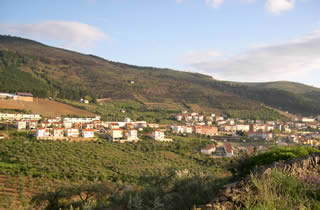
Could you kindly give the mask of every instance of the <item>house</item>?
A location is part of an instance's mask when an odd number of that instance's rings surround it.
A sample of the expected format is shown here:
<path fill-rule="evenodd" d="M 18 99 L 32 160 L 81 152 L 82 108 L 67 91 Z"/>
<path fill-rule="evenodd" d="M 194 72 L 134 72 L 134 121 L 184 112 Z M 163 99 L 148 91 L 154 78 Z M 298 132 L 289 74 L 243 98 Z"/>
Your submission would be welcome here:
<path fill-rule="evenodd" d="M 73 123 L 70 121 L 63 121 L 63 127 L 67 129 L 70 128 L 74 127 L 73 126 Z"/>
<path fill-rule="evenodd" d="M 121 140 L 123 137 L 123 130 L 118 128 L 113 128 L 115 129 L 110 130 L 110 135 L 112 139 L 112 141 L 114 141 Z"/>
<path fill-rule="evenodd" d="M 244 124 L 237 124 L 236 126 L 236 130 L 239 131 L 248 132 L 250 129 L 250 125 Z"/>
<path fill-rule="evenodd" d="M 126 124 L 125 128 L 130 129 L 134 128 L 133 123 L 126 123 Z"/>
<path fill-rule="evenodd" d="M 38 121 L 36 120 L 32 120 L 28 121 L 28 128 L 33 130 L 34 128 L 35 130 L 38 124 Z"/>
<path fill-rule="evenodd" d="M 109 128 L 112 129 L 119 129 L 120 127 L 119 123 L 109 123 Z"/>
<path fill-rule="evenodd" d="M 74 128 L 70 128 L 66 130 L 66 136 L 68 137 L 72 137 L 76 138 L 79 137 L 79 129 Z"/>
<path fill-rule="evenodd" d="M 85 129 L 93 129 L 94 127 L 94 123 L 86 123 L 84 126 Z"/>
<path fill-rule="evenodd" d="M 48 128 L 38 128 L 36 132 L 36 137 L 39 138 L 45 138 L 50 136 L 50 133 Z"/>
<path fill-rule="evenodd" d="M 82 123 L 73 123 L 73 127 L 78 129 L 82 129 L 83 125 L 82 127 Z"/>
<path fill-rule="evenodd" d="M 224 147 L 224 150 L 227 157 L 233 157 L 231 156 L 235 155 L 236 151 L 235 151 L 230 143 L 225 143 L 223 147 Z"/>
<path fill-rule="evenodd" d="M 209 155 L 213 155 L 211 154 L 216 151 L 216 147 L 215 144 L 209 144 L 206 148 L 202 148 L 201 150 L 201 154 L 202 153 Z"/>
<path fill-rule="evenodd" d="M 14 95 L 9 93 L 0 93 L 0 99 L 14 99 Z"/>
<path fill-rule="evenodd" d="M 313 118 L 302 117 L 301 120 L 301 122 L 305 123 L 308 122 L 313 122 L 316 120 Z"/>
<path fill-rule="evenodd" d="M 267 131 L 266 126 L 265 124 L 260 124 L 254 123 L 256 124 L 250 124 L 250 131 L 255 132 L 259 132 L 257 131 L 261 132 L 265 132 Z"/>
<path fill-rule="evenodd" d="M 52 125 L 49 121 L 44 121 L 40 123 L 40 126 L 43 128 L 47 128 Z"/>
<path fill-rule="evenodd" d="M 212 136 L 216 135 L 218 132 L 218 128 L 213 126 L 196 126 L 194 127 L 195 133 L 203 135 Z"/>
<path fill-rule="evenodd" d="M 62 128 L 53 128 L 53 137 L 56 138 L 63 138 L 64 136 L 64 129 Z"/>
<path fill-rule="evenodd" d="M 127 131 L 127 140 L 132 141 L 138 140 L 137 130 L 133 129 L 131 129 Z"/>
<path fill-rule="evenodd" d="M 63 128 L 62 127 L 62 122 L 54 122 L 52 123 L 53 127 Z"/>
<path fill-rule="evenodd" d="M 148 124 L 147 126 L 151 128 L 159 128 L 159 124 Z"/>
<path fill-rule="evenodd" d="M 174 117 L 176 118 L 175 119 L 178 121 L 182 121 L 183 116 L 182 115 L 178 115 Z"/>
<path fill-rule="evenodd" d="M 177 134 L 181 134 L 184 133 L 184 128 L 183 127 L 185 126 L 181 125 L 175 125 L 172 127 L 172 131 Z"/>
<path fill-rule="evenodd" d="M 193 133 L 193 127 L 191 126 L 183 126 L 184 133 L 191 134 Z"/>
<path fill-rule="evenodd" d="M 273 138 L 273 133 L 269 132 L 271 133 L 265 132 L 249 132 L 247 133 L 249 138 L 252 138 L 256 140 L 272 140 Z"/>
<path fill-rule="evenodd" d="M 154 140 L 158 140 L 161 141 L 165 139 L 165 135 L 164 132 L 158 129 L 156 131 L 155 129 L 152 133 L 152 137 Z"/>
<path fill-rule="evenodd" d="M 2 136 L 0 133 L 0 139 L 4 139 L 5 138 L 3 134 Z"/>
<path fill-rule="evenodd" d="M 19 120 L 21 121 L 17 121 L 17 125 L 16 126 L 18 130 L 25 129 L 26 129 L 27 123 L 25 120 Z"/>
<path fill-rule="evenodd" d="M 93 120 L 94 128 L 99 129 L 100 129 L 104 126 L 102 126 L 102 122 L 99 120 L 95 120 L 94 122 Z"/>
<path fill-rule="evenodd" d="M 16 100 L 24 101 L 33 102 L 33 97 L 32 93 L 16 92 L 17 99 Z"/>
<path fill-rule="evenodd" d="M 82 132 L 82 136 L 85 138 L 93 138 L 94 136 L 94 130 L 92 129 L 83 129 Z"/>
<path fill-rule="evenodd" d="M 136 129 L 143 128 L 147 127 L 147 123 L 144 121 L 138 121 L 134 123 L 134 128 Z"/>

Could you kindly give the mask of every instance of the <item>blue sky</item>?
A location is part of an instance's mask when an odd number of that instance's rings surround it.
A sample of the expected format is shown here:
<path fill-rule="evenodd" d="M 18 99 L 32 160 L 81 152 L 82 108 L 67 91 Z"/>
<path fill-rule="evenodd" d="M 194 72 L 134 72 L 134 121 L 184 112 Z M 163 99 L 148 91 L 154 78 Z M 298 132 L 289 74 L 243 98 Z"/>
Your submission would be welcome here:
<path fill-rule="evenodd" d="M 218 79 L 227 80 L 252 82 L 263 81 L 288 80 L 300 82 L 320 87 L 320 0 L 314 0 L 67 0 L 32 0 L 22 3 L 18 0 L 3 0 L 0 15 L 0 34 L 8 34 L 33 39 L 49 45 L 65 48 L 88 54 L 94 54 L 110 60 L 144 66 L 165 67 L 180 70 L 198 72 L 208 74 Z"/>

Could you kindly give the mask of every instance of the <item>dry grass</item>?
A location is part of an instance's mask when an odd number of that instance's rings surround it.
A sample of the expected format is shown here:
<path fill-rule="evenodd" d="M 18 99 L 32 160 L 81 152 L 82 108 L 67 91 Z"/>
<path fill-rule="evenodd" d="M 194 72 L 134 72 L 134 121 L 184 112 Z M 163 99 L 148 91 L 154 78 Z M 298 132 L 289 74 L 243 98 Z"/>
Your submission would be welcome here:
<path fill-rule="evenodd" d="M 76 108 L 72 106 L 58 102 L 46 99 L 35 99 L 34 102 L 17 101 L 11 100 L 0 100 L 0 108 L 9 109 L 19 109 L 29 111 L 31 109 L 32 113 L 39 114 L 45 117 L 54 117 L 64 115 L 72 115 L 91 116 L 95 116 L 96 114 L 90 112 L 82 109 Z"/>

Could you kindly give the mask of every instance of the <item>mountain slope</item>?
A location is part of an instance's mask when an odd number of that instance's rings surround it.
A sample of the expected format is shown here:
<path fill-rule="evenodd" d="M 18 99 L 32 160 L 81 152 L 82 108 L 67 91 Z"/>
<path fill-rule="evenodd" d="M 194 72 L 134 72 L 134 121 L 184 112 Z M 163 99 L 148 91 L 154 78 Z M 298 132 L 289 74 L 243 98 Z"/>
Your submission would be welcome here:
<path fill-rule="evenodd" d="M 30 91 L 37 96 L 44 97 L 49 96 L 72 99 L 77 99 L 89 95 L 94 98 L 113 98 L 120 99 L 125 98 L 147 103 L 153 102 L 160 103 L 174 102 L 183 104 L 187 107 L 197 103 L 204 111 L 218 110 L 233 117 L 272 119 L 279 118 L 279 113 L 264 107 L 261 103 L 277 108 L 281 108 L 294 113 L 316 115 L 320 113 L 320 93 L 319 89 L 300 88 L 301 84 L 292 84 L 290 88 L 286 88 L 284 83 L 275 83 L 271 85 L 266 83 L 252 84 L 218 81 L 209 76 L 200 74 L 148 67 L 142 67 L 109 61 L 92 55 L 86 55 L 62 49 L 47 46 L 31 40 L 7 36 L 0 36 L 0 91 Z M 129 83 L 128 80 L 134 80 L 134 84 Z M 291 87 L 298 87 L 298 91 Z"/>

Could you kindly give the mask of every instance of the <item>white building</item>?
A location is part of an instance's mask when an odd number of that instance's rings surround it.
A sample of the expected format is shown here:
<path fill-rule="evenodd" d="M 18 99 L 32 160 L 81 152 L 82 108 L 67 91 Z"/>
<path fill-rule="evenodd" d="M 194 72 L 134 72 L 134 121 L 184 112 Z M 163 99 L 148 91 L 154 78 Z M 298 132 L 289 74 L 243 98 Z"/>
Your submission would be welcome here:
<path fill-rule="evenodd" d="M 70 128 L 66 130 L 66 136 L 68 137 L 72 137 L 76 138 L 79 137 L 79 129 L 74 128 Z"/>
<path fill-rule="evenodd" d="M 38 138 L 49 137 L 50 135 L 49 129 L 45 128 L 38 128 L 36 132 L 36 137 Z"/>
<path fill-rule="evenodd" d="M 35 130 L 38 124 L 38 121 L 36 120 L 32 120 L 28 121 L 28 128 L 33 130 L 34 128 Z"/>
<path fill-rule="evenodd" d="M 216 151 L 216 149 L 215 144 L 209 144 L 206 148 L 202 148 L 201 150 L 201 154 L 202 153 L 209 155 L 213 155 L 211 154 Z"/>
<path fill-rule="evenodd" d="M 312 118 L 303 117 L 302 119 L 301 117 L 301 122 L 313 122 L 316 120 Z"/>
<path fill-rule="evenodd" d="M 129 129 L 131 130 L 128 130 L 127 135 L 127 140 L 131 141 L 138 140 L 138 135 L 137 130 L 133 129 Z"/>
<path fill-rule="evenodd" d="M 160 140 L 160 141 L 165 139 L 165 135 L 163 131 L 159 130 L 154 130 L 152 133 L 152 138 L 155 140 Z"/>
<path fill-rule="evenodd" d="M 25 129 L 26 129 L 27 123 L 26 121 L 22 120 L 21 121 L 17 121 L 17 128 L 18 130 Z"/>
<path fill-rule="evenodd" d="M 63 124 L 64 128 L 69 129 L 67 128 L 72 128 L 73 127 L 73 123 L 70 121 L 64 121 Z"/>
<path fill-rule="evenodd" d="M 83 129 L 82 132 L 82 136 L 85 138 L 93 138 L 94 136 L 94 130 L 92 129 Z"/>
<path fill-rule="evenodd" d="M 64 136 L 64 129 L 62 128 L 53 128 L 53 134 L 54 138 L 63 138 Z"/>

